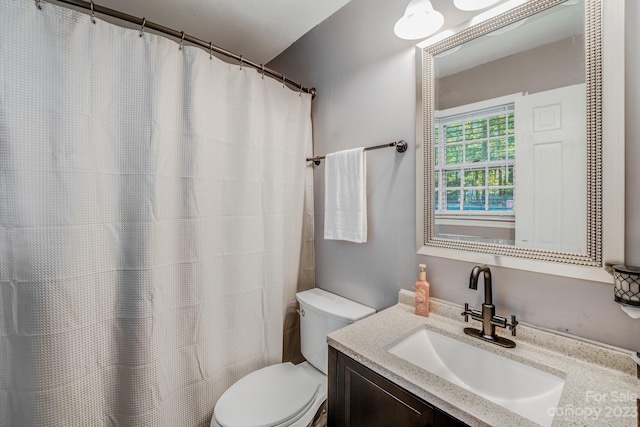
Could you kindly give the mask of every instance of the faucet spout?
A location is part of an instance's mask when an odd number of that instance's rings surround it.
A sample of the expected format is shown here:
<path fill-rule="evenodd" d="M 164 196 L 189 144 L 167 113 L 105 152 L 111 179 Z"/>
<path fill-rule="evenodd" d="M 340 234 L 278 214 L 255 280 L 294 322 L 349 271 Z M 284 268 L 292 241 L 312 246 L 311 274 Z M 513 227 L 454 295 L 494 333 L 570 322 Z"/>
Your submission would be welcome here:
<path fill-rule="evenodd" d="M 463 331 L 468 335 L 506 347 L 511 348 L 515 347 L 515 342 L 496 335 L 495 330 L 496 326 L 503 328 L 509 328 L 515 337 L 515 328 L 518 323 L 513 314 L 511 317 L 511 323 L 508 323 L 506 318 L 495 315 L 495 307 L 492 301 L 492 284 L 490 268 L 486 265 L 474 266 L 471 272 L 469 284 L 470 289 L 477 290 L 480 273 L 483 273 L 484 281 L 484 294 L 485 300 L 482 306 L 482 310 L 469 309 L 468 304 L 465 304 L 465 311 L 462 313 L 467 323 L 469 315 L 473 319 L 482 322 L 482 329 L 466 328 Z"/>
<path fill-rule="evenodd" d="M 486 264 L 481 266 L 476 266 L 472 269 L 470 277 L 469 288 L 476 290 L 480 273 L 483 273 L 484 281 L 484 292 L 485 298 L 484 305 L 492 305 L 492 288 L 491 273 L 490 269 Z"/>

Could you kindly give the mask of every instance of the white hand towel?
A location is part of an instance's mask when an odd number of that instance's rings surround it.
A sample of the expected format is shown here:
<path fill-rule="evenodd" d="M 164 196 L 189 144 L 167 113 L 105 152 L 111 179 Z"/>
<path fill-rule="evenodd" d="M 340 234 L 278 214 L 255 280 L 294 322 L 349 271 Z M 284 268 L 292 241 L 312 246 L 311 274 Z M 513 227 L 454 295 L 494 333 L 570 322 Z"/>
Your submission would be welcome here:
<path fill-rule="evenodd" d="M 325 162 L 325 201 L 324 238 L 330 240 L 344 240 L 359 243 L 367 242 L 366 178 L 366 159 L 364 147 L 341 151 L 327 155 Z"/>

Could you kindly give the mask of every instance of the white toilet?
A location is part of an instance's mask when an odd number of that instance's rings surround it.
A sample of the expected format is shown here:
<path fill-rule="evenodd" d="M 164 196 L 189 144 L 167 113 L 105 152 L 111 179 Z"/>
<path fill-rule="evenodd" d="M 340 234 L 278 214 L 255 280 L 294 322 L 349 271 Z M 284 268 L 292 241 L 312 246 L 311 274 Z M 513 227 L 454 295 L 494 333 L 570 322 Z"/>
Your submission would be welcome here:
<path fill-rule="evenodd" d="M 301 350 L 307 361 L 300 364 L 284 363 L 266 367 L 247 375 L 232 386 L 223 394 L 216 404 L 210 427 L 307 427 L 312 421 L 318 409 L 327 398 L 327 358 L 328 352 L 326 340 L 327 334 L 372 314 L 375 310 L 326 291 L 317 288 L 296 294 L 300 309 Z"/>

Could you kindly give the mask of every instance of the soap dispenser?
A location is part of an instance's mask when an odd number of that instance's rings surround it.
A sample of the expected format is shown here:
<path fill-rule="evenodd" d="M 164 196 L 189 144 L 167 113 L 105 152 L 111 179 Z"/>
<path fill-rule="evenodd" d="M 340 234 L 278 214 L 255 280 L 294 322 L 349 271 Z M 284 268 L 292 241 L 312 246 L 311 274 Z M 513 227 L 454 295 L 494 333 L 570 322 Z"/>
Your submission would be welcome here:
<path fill-rule="evenodd" d="M 427 317 L 429 316 L 429 290 L 430 286 L 426 279 L 426 270 L 425 272 L 426 264 L 419 264 L 420 270 L 418 280 L 415 285 L 415 314 Z"/>

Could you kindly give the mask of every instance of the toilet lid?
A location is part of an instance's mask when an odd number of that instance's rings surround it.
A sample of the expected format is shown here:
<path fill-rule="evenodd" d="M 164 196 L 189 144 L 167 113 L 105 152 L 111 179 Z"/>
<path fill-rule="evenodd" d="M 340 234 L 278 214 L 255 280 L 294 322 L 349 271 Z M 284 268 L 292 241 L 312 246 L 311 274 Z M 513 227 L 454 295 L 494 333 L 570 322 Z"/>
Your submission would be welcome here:
<path fill-rule="evenodd" d="M 217 422 L 223 427 L 266 427 L 280 424 L 296 416 L 307 408 L 316 396 L 319 384 L 308 375 L 290 363 L 283 363 L 264 368 L 247 375 L 228 389 L 216 403 L 214 414 Z"/>

